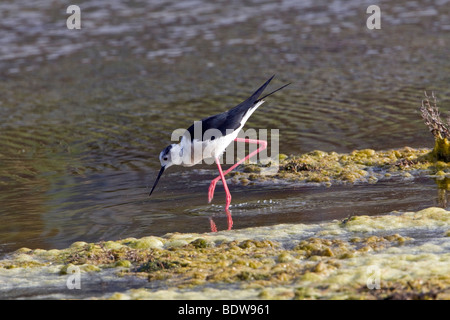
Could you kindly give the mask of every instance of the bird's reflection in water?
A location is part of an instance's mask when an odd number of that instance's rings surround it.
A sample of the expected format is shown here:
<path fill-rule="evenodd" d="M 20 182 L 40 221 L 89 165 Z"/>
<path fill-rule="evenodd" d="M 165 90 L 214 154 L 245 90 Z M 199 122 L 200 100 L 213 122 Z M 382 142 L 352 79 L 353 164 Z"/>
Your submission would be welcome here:
<path fill-rule="evenodd" d="M 224 210 L 227 216 L 227 230 L 231 230 L 233 225 L 233 222 L 230 210 L 228 208 Z M 210 224 L 211 232 L 218 232 L 217 227 L 215 223 L 212 218 L 211 216 L 209 219 Z"/>

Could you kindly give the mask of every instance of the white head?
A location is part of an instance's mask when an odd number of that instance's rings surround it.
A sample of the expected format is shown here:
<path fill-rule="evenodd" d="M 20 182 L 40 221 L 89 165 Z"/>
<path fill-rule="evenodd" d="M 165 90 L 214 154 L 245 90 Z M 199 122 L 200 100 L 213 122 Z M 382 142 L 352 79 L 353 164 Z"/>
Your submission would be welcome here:
<path fill-rule="evenodd" d="M 159 154 L 159 159 L 161 163 L 161 168 L 156 180 L 153 186 L 149 195 L 150 196 L 155 188 L 161 176 L 165 170 L 166 169 L 171 166 L 175 164 L 176 165 L 180 165 L 182 161 L 182 150 L 179 144 L 171 144 L 161 151 L 160 156 Z"/>
<path fill-rule="evenodd" d="M 159 158 L 162 167 L 165 167 L 165 169 L 173 165 L 181 165 L 182 161 L 182 152 L 181 148 L 179 144 L 171 144 L 161 151 Z"/>

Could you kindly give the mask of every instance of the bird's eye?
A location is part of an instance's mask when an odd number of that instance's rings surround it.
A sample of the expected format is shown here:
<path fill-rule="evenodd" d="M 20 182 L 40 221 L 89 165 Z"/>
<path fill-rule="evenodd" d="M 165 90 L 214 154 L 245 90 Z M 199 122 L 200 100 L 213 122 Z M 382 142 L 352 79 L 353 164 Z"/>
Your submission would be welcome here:
<path fill-rule="evenodd" d="M 164 157 L 163 160 L 166 161 L 168 160 L 168 157 Z"/>

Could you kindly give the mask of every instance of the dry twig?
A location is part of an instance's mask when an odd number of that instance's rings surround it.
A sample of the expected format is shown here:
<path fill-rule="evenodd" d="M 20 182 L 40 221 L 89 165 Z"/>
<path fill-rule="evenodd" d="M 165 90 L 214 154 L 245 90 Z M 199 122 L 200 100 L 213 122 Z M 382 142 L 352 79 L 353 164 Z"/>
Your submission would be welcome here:
<path fill-rule="evenodd" d="M 422 117 L 425 123 L 429 129 L 436 138 L 441 138 L 441 139 L 445 138 L 450 139 L 450 130 L 449 119 L 447 122 L 443 122 L 441 119 L 439 110 L 437 106 L 437 100 L 433 91 L 431 97 L 428 96 L 425 91 L 425 95 L 426 99 L 422 100 L 422 105 L 420 109 Z M 432 99 L 430 103 L 430 101 L 430 97 Z"/>

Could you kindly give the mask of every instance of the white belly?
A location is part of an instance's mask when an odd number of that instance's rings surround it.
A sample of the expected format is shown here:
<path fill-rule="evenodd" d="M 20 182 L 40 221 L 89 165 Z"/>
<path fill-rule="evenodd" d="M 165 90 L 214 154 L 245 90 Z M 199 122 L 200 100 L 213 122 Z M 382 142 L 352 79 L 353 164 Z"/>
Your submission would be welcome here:
<path fill-rule="evenodd" d="M 225 136 L 220 137 L 213 140 L 201 141 L 196 139 L 189 141 L 183 138 L 181 143 L 183 150 L 182 162 L 181 165 L 184 166 L 192 166 L 201 162 L 205 159 L 214 158 L 218 158 L 222 155 L 225 150 L 236 138 L 240 130 L 236 130 L 230 134 Z"/>

